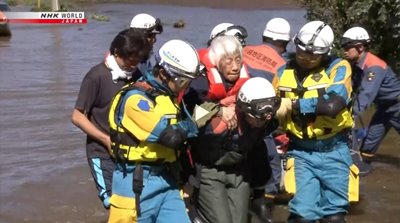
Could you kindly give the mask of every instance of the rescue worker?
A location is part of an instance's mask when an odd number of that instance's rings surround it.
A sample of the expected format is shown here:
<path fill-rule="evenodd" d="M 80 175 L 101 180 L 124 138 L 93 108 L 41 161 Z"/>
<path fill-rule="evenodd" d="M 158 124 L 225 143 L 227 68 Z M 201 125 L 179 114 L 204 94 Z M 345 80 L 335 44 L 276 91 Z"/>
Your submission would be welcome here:
<path fill-rule="evenodd" d="M 113 176 L 113 186 L 109 222 L 190 222 L 178 188 L 177 178 L 179 174 L 179 167 L 176 161 L 185 145 L 186 139 L 197 135 L 197 128 L 205 124 L 207 120 L 219 111 L 213 103 L 209 108 L 211 112 L 200 117 L 195 117 L 196 123 L 192 121 L 185 108 L 178 105 L 177 100 L 178 94 L 187 87 L 194 78 L 198 77 L 200 64 L 197 52 L 191 45 L 181 40 L 171 40 L 163 44 L 156 55 L 156 64 L 151 72 L 146 72 L 143 77 L 133 84 L 129 85 L 118 92 L 112 103 L 109 115 L 111 134 L 112 150 L 117 162 L 117 166 Z"/>
<path fill-rule="evenodd" d="M 372 171 L 372 167 L 369 163 L 376 153 L 380 144 L 387 133 L 393 126 L 400 135 L 400 81 L 396 76 L 392 69 L 381 59 L 368 50 L 370 39 L 368 32 L 363 27 L 354 27 L 347 30 L 343 35 L 341 41 L 341 45 L 344 51 L 345 58 L 353 64 L 353 79 L 354 97 L 353 112 L 355 119 L 360 118 L 362 114 L 370 105 L 375 104 L 376 111 L 372 117 L 366 134 L 357 134 L 353 138 L 356 140 L 359 135 L 362 141 L 360 151 L 362 158 L 357 155 L 353 156 L 353 160 L 360 170 L 360 175 L 366 175 Z"/>
<path fill-rule="evenodd" d="M 163 26 L 160 19 L 158 17 L 157 19 L 150 15 L 145 13 L 142 13 L 135 15 L 132 19 L 130 23 L 130 28 L 135 29 L 137 29 L 141 31 L 145 34 L 148 41 L 151 46 L 151 50 L 153 50 L 153 47 L 157 40 L 157 35 L 161 34 L 163 31 Z M 141 62 L 138 67 L 141 72 L 141 73 L 145 73 L 147 70 L 151 70 L 153 66 L 150 60 L 151 53 L 148 58 L 144 58 Z"/>
<path fill-rule="evenodd" d="M 112 178 L 112 174 L 115 168 L 115 164 L 109 152 L 111 144 L 109 134 L 108 113 L 112 99 L 119 89 L 133 80 L 132 75 L 138 64 L 149 52 L 150 48 L 143 33 L 136 30 L 127 29 L 120 32 L 113 40 L 109 48 L 110 54 L 104 61 L 91 68 L 89 72 L 84 76 L 72 115 L 71 119 L 73 124 L 87 134 L 86 147 L 86 153 L 91 173 L 95 181 L 99 196 L 105 208 L 109 209 L 109 201 L 111 194 Z"/>
<path fill-rule="evenodd" d="M 266 23 L 262 38 L 262 45 L 248 46 L 244 47 L 243 52 L 243 60 L 247 65 L 252 77 L 263 77 L 271 82 L 274 76 L 282 73 L 286 67 L 287 61 L 283 58 L 282 54 L 286 52 L 286 48 L 290 39 L 290 25 L 288 21 L 282 18 L 277 17 L 270 20 Z M 269 215 L 272 216 L 273 200 L 280 190 L 282 171 L 281 157 L 276 148 L 276 144 L 272 135 L 268 135 L 265 139 L 267 145 L 270 167 L 271 165 L 272 175 L 265 189 L 265 193 Z M 276 137 L 286 137 L 282 134 L 276 134 Z"/>
<path fill-rule="evenodd" d="M 212 41 L 207 54 L 208 58 L 201 58 L 201 62 L 205 59 L 209 60 L 213 65 L 207 67 L 207 77 L 201 77 L 193 81 L 184 98 L 188 105 L 189 110 L 194 109 L 192 104 L 200 104 L 205 101 L 218 103 L 220 112 L 200 131 L 199 136 L 190 141 L 193 158 L 197 165 L 197 176 L 199 180 L 199 185 L 195 185 L 198 189 L 193 195 L 198 216 L 194 220 L 198 222 L 247 222 L 248 201 L 250 194 L 249 181 L 245 172 L 247 165 L 246 161 L 248 156 L 255 156 L 253 163 L 262 163 L 264 170 L 259 170 L 260 174 L 252 184 L 263 187 L 269 178 L 268 163 L 266 149 L 257 149 L 257 155 L 253 155 L 245 149 L 241 151 L 239 144 L 238 122 L 236 115 L 236 99 L 238 91 L 245 81 L 249 80 L 249 75 L 242 63 L 242 47 L 239 41 L 233 36 L 219 36 Z M 262 190 L 261 196 L 264 200 L 264 190 Z"/>
<path fill-rule="evenodd" d="M 288 174 L 293 176 L 293 182 L 289 182 L 285 176 L 285 184 L 291 184 L 295 191 L 293 198 L 289 201 L 289 210 L 290 214 L 288 222 L 321 222 L 340 223 L 345 222 L 345 217 L 349 204 L 349 175 L 352 162 L 348 142 L 348 134 L 353 124 L 350 107 L 352 89 L 351 82 L 351 67 L 347 61 L 330 55 L 331 48 L 334 40 L 334 35 L 330 26 L 322 21 L 311 21 L 304 25 L 294 37 L 294 43 L 296 47 L 295 61 L 281 74 L 275 76 L 273 83 L 281 97 L 281 105 L 277 113 L 277 117 L 280 121 L 281 126 L 286 130 L 290 140 L 287 164 Z"/>
<path fill-rule="evenodd" d="M 282 73 L 286 66 L 287 61 L 283 58 L 282 54 L 286 52 L 287 46 L 290 40 L 290 25 L 286 19 L 280 18 L 273 18 L 267 22 L 263 34 L 262 38 L 263 44 L 259 45 L 252 46 L 248 46 L 244 47 L 243 54 L 243 58 L 245 62 L 248 66 L 252 76 L 258 76 L 263 77 L 272 82 L 273 77 L 278 73 Z"/>
<path fill-rule="evenodd" d="M 264 137 L 277 129 L 279 123 L 274 117 L 276 112 L 280 105 L 280 98 L 276 96 L 274 89 L 269 81 L 260 77 L 254 77 L 246 81 L 241 88 L 238 94 L 236 105 L 236 110 L 238 118 L 239 144 L 240 151 L 249 151 L 246 164 L 250 181 L 250 185 L 253 190 L 253 195 L 249 211 L 258 218 L 259 222 L 272 223 L 272 216 L 269 209 L 266 205 L 266 201 L 264 197 L 264 188 L 271 174 L 270 166 L 267 159 L 260 159 L 258 156 L 268 157 L 266 148 L 266 143 Z"/>

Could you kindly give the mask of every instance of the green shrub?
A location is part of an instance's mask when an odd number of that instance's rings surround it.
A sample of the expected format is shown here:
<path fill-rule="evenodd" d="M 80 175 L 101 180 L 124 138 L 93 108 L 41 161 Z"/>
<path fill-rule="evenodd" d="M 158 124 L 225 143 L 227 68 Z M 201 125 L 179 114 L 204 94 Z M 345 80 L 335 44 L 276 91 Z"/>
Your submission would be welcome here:
<path fill-rule="evenodd" d="M 364 27 L 369 33 L 371 38 L 370 50 L 386 61 L 399 73 L 400 71 L 400 0 L 327 0 L 323 1 L 319 0 L 298 0 L 301 5 L 307 10 L 306 19 L 311 20 L 321 20 L 327 22 L 333 29 L 335 33 L 335 49 L 339 51 L 339 46 L 340 38 L 345 31 L 349 28 L 356 25 Z"/>

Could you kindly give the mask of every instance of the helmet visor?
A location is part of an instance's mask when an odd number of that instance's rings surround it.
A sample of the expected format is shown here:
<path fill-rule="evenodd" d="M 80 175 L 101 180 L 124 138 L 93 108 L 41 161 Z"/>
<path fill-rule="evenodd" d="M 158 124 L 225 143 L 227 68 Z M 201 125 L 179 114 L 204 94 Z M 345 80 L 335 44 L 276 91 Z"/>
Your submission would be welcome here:
<path fill-rule="evenodd" d="M 247 114 L 252 117 L 258 119 L 264 119 L 275 114 L 278 109 L 280 105 L 280 98 L 278 97 L 271 97 L 273 98 L 269 98 L 257 99 L 253 100 L 248 103 L 246 103 L 240 100 L 238 100 L 237 104 L 239 111 L 240 111 Z"/>
<path fill-rule="evenodd" d="M 163 26 L 160 19 L 158 18 L 157 18 L 154 25 L 153 26 L 148 28 L 147 31 L 147 33 L 156 34 L 161 34 L 163 31 Z"/>
<path fill-rule="evenodd" d="M 330 48 L 328 47 L 322 47 L 314 46 L 314 44 L 313 43 L 309 44 L 304 44 L 299 38 L 295 37 L 294 39 L 294 43 L 297 47 L 303 51 L 314 54 L 325 54 L 329 52 Z"/>
<path fill-rule="evenodd" d="M 345 37 L 342 37 L 340 43 L 341 47 L 345 50 L 347 50 L 354 47 L 361 45 L 363 45 L 367 43 L 366 41 L 353 40 L 349 38 Z"/>
<path fill-rule="evenodd" d="M 190 83 L 192 79 L 188 78 L 189 77 L 179 76 L 174 76 L 176 77 L 172 77 L 172 81 L 180 88 L 182 88 L 186 86 Z"/>
<path fill-rule="evenodd" d="M 219 36 L 223 36 L 228 34 L 227 33 L 231 31 L 236 32 L 232 35 L 234 36 L 238 39 L 242 46 L 246 46 L 246 42 L 245 39 L 246 39 L 248 35 L 247 31 L 244 27 L 237 25 L 233 25 L 228 27 L 224 30 L 223 30 L 215 35 L 213 39 Z M 211 42 L 212 40 L 212 39 L 208 41 Z"/>

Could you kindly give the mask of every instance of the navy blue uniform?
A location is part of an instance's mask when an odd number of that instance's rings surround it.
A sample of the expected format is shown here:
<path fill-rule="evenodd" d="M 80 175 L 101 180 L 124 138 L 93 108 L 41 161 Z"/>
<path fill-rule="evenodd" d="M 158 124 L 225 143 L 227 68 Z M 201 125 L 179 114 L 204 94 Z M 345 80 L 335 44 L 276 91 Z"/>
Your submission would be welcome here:
<path fill-rule="evenodd" d="M 379 145 L 391 127 L 394 127 L 400 135 L 400 80 L 388 65 L 381 59 L 369 52 L 366 52 L 361 58 L 354 68 L 353 81 L 355 94 L 353 108 L 353 112 L 356 117 L 364 111 L 373 103 L 376 105 L 376 111 L 371 120 L 366 137 L 362 147 L 360 150 L 363 155 L 367 156 L 371 156 L 377 152 Z"/>

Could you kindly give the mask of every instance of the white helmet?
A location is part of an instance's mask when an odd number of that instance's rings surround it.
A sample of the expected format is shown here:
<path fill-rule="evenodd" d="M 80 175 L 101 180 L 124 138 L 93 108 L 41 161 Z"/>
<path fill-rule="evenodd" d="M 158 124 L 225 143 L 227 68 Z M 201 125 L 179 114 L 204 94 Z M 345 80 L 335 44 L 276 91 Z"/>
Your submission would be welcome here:
<path fill-rule="evenodd" d="M 370 38 L 368 33 L 364 28 L 360 27 L 355 27 L 348 29 L 343 35 L 341 39 L 341 46 L 343 47 L 348 44 L 351 43 L 351 44 L 355 44 L 364 43 L 362 44 L 368 43 L 370 42 Z"/>
<path fill-rule="evenodd" d="M 217 37 L 226 35 L 227 36 L 235 36 L 244 47 L 245 45 L 245 38 L 248 36 L 247 31 L 244 27 L 230 23 L 221 23 L 217 25 L 212 29 L 208 43 L 208 45 L 210 45 L 212 40 Z"/>
<path fill-rule="evenodd" d="M 332 30 L 330 26 L 325 23 L 321 21 L 311 21 L 304 25 L 296 35 L 294 39 L 295 45 L 303 51 L 306 51 L 315 54 L 325 54 L 329 53 L 332 47 L 334 39 L 334 35 Z"/>
<path fill-rule="evenodd" d="M 290 39 L 290 25 L 288 21 L 282 18 L 274 18 L 270 20 L 269 20 L 265 27 L 263 34 L 264 37 L 267 37 L 272 39 L 273 40 L 278 40 L 289 41 Z"/>
<path fill-rule="evenodd" d="M 149 14 L 141 13 L 142 14 L 138 14 L 132 18 L 130 25 L 131 28 L 143 29 L 147 32 L 150 33 L 161 34 L 163 31 L 163 27 L 161 23 L 160 19 L 157 18 L 157 19 L 150 15 Z"/>
<path fill-rule="evenodd" d="M 264 78 L 259 77 L 255 77 L 249 79 L 243 84 L 238 93 L 237 104 L 239 111 L 250 114 L 256 118 L 264 118 L 268 115 L 272 115 L 276 112 L 280 105 L 280 101 L 279 97 L 276 97 L 275 90 L 270 82 Z"/>
<path fill-rule="evenodd" d="M 193 79 L 200 75 L 200 62 L 199 57 L 196 50 L 193 46 L 186 42 L 181 40 L 171 40 L 162 45 L 155 57 L 157 63 L 166 70 L 167 73 L 172 77 L 178 76 Z"/>

